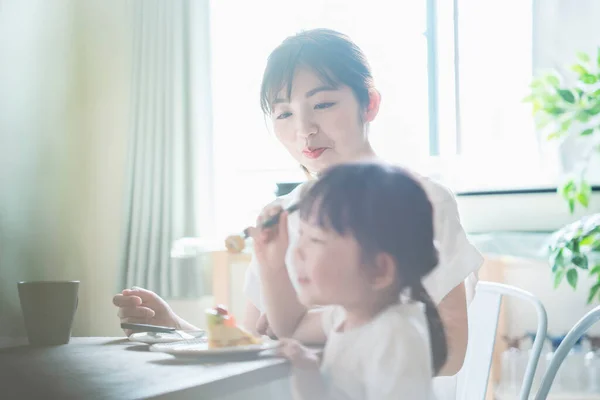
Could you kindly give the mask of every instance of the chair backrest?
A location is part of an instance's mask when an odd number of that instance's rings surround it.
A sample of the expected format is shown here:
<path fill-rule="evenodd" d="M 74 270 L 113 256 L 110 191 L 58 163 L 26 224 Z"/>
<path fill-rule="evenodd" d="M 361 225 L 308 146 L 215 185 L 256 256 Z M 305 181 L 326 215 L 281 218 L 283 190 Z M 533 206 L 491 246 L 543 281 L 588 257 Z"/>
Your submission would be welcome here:
<path fill-rule="evenodd" d="M 457 390 L 457 400 L 485 400 L 496 337 L 496 333 L 501 302 L 503 296 L 510 296 L 527 301 L 536 309 L 538 320 L 537 332 L 534 341 L 530 357 L 528 361 L 520 392 L 519 399 L 524 400 L 528 399 L 537 366 L 547 332 L 547 317 L 545 309 L 540 301 L 530 293 L 512 286 L 497 283 L 480 281 L 476 286 L 474 298 L 468 309 L 468 322 L 469 338 L 463 367 L 458 375 Z"/>
<path fill-rule="evenodd" d="M 599 306 L 590 311 L 573 326 L 556 350 L 549 365 L 548 365 L 537 393 L 534 400 L 545 400 L 547 397 L 557 373 L 562 363 L 567 355 L 578 341 L 588 330 L 593 325 L 600 320 L 600 306 Z"/>

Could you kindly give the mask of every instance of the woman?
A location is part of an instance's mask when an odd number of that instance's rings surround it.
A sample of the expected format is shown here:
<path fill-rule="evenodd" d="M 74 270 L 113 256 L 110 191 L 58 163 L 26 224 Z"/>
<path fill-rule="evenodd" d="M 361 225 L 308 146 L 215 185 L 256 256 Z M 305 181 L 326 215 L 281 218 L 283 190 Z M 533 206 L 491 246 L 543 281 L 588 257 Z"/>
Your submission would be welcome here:
<path fill-rule="evenodd" d="M 375 119 L 378 113 L 381 97 L 374 84 L 370 67 L 361 50 L 346 36 L 330 30 L 318 29 L 303 32 L 288 38 L 271 53 L 264 73 L 261 91 L 261 108 L 271 118 L 276 136 L 307 173 L 314 176 L 329 166 L 342 163 L 377 158 L 369 142 L 369 123 Z M 434 208 L 435 237 L 440 251 L 440 263 L 434 272 L 425 279 L 424 285 L 437 305 L 448 337 L 448 360 L 438 375 L 454 376 L 462 367 L 467 343 L 467 304 L 464 281 L 481 267 L 483 258 L 469 242 L 460 222 L 456 202 L 451 192 L 439 184 L 425 178 L 420 178 Z M 122 321 L 160 324 L 186 329 L 193 328 L 174 313 L 167 304 L 154 293 L 141 289 L 132 289 L 115 296 L 114 303 L 120 308 L 119 315 Z M 263 332 L 268 329 L 268 321 L 260 316 L 264 310 L 257 264 L 254 258 L 247 272 L 244 291 L 248 299 L 244 321 L 247 328 Z M 295 281 L 291 255 L 298 236 L 298 217 L 293 215 L 289 217 L 290 249 L 286 258 L 291 277 Z M 454 380 L 435 378 L 440 398 L 454 398 Z M 303 188 L 301 184 L 297 189 L 277 201 L 277 205 L 284 207 L 298 200 Z"/>

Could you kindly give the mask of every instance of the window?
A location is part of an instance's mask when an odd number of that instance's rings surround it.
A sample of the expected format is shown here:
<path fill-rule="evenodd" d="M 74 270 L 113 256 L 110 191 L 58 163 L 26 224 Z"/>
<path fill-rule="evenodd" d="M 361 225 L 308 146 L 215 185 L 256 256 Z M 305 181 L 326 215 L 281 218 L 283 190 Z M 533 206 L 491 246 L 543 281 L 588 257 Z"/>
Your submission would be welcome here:
<path fill-rule="evenodd" d="M 362 0 L 219 0 L 211 2 L 211 28 L 214 140 L 215 201 L 219 235 L 226 234 L 253 221 L 258 211 L 274 197 L 275 183 L 303 180 L 302 172 L 269 131 L 259 106 L 259 85 L 268 54 L 286 37 L 304 29 L 326 27 L 338 30 L 350 36 L 365 52 L 373 68 L 375 82 L 383 97 L 380 113 L 370 129 L 373 146 L 381 157 L 429 172 L 451 171 L 456 173 L 448 182 L 455 187 L 519 185 L 531 185 L 531 180 L 539 179 L 538 143 L 527 106 L 521 102 L 531 77 L 532 1 L 479 2 L 471 0 L 437 0 L 396 2 L 385 0 L 366 2 Z M 427 32 L 428 25 L 436 30 L 435 40 L 428 40 Z"/>

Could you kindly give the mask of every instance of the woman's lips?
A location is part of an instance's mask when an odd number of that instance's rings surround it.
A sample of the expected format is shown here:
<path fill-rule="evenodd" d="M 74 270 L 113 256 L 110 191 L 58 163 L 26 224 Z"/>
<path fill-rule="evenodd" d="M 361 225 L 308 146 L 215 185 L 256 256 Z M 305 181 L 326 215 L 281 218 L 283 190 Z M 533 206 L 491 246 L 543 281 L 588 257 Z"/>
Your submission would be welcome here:
<path fill-rule="evenodd" d="M 316 159 L 320 157 L 327 149 L 328 148 L 323 147 L 321 148 L 308 148 L 303 150 L 302 153 L 304 156 L 310 159 Z"/>
<path fill-rule="evenodd" d="M 310 280 L 308 278 L 304 277 L 298 277 L 298 283 L 303 286 L 309 284 L 310 282 Z"/>

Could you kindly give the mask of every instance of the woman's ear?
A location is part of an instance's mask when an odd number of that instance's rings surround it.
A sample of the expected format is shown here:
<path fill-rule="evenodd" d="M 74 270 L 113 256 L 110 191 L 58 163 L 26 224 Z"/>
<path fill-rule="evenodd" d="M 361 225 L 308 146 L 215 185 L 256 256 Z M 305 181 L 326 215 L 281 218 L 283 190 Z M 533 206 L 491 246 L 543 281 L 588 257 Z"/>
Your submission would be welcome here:
<path fill-rule="evenodd" d="M 369 89 L 369 103 L 366 110 L 365 115 L 365 122 L 370 122 L 374 120 L 378 113 L 381 101 L 381 95 L 378 90 L 374 89 Z"/>
<path fill-rule="evenodd" d="M 373 265 L 371 269 L 372 273 L 371 276 L 371 285 L 373 289 L 378 290 L 384 289 L 394 284 L 396 280 L 397 270 L 395 259 L 389 254 L 381 251 L 373 260 Z"/>

